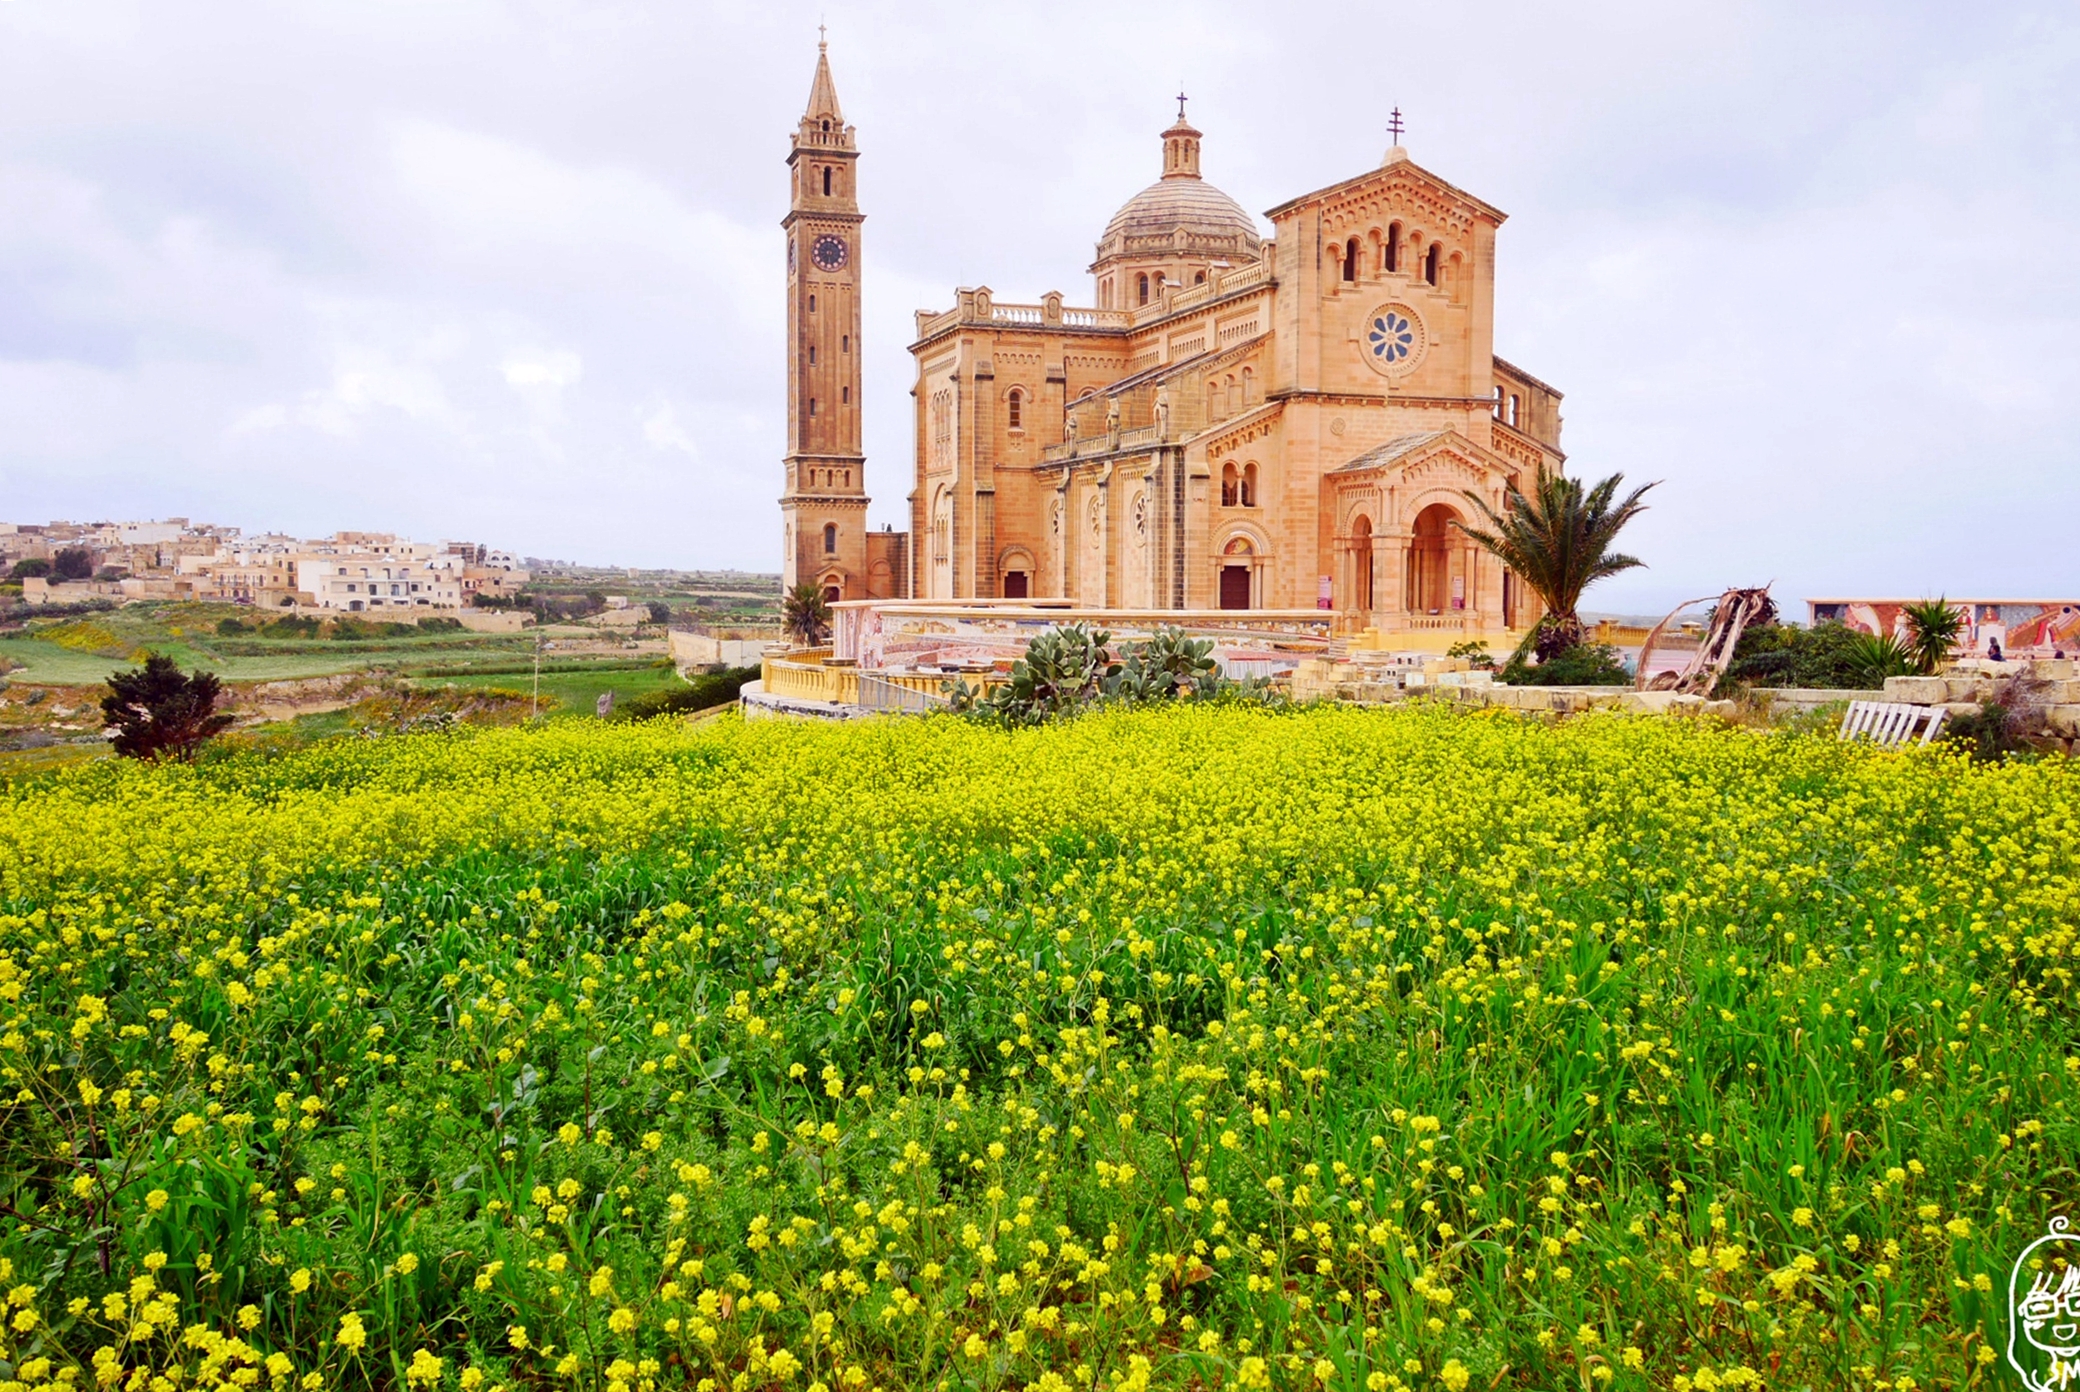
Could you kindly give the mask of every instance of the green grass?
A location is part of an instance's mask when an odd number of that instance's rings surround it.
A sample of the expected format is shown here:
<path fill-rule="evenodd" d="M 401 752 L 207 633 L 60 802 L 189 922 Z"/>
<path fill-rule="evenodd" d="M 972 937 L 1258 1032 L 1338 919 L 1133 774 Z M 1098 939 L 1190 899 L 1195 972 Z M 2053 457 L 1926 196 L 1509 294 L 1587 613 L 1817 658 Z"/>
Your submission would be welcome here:
<path fill-rule="evenodd" d="M 686 685 L 670 666 L 647 661 L 641 665 L 611 666 L 603 662 L 593 669 L 573 670 L 567 667 L 543 671 L 539 687 L 546 710 L 552 698 L 560 711 L 591 716 L 595 710 L 598 697 L 605 691 L 614 690 L 617 702 L 663 690 L 680 689 Z M 417 689 L 461 688 L 500 689 L 529 693 L 534 689 L 530 671 L 481 675 L 414 678 L 413 684 Z"/>
<path fill-rule="evenodd" d="M 1209 707 L 1101 715 L 1010 735 L 959 721 L 592 723 L 333 742 L 179 769 L 100 763 L 0 795 L 0 1200 L 11 1309 L 0 1361 L 77 1385 L 191 1385 L 278 1357 L 255 1386 L 666 1388 L 772 1392 L 1512 1389 L 1993 1388 L 2009 1262 L 2079 1195 L 2079 777 L 2065 760 L 1991 765 L 1685 721 L 1584 717 L 1556 726 L 1434 708 L 1265 710 Z"/>

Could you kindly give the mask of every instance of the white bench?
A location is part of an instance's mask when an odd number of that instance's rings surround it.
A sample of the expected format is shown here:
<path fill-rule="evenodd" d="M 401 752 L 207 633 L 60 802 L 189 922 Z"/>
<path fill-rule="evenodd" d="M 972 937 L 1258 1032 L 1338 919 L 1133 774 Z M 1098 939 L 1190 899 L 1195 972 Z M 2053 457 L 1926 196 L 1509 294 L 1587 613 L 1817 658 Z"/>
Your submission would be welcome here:
<path fill-rule="evenodd" d="M 1930 744 L 1939 732 L 1947 713 L 1942 707 L 1877 701 L 1852 701 L 1839 731 L 1839 738 L 1844 741 L 1864 739 L 1882 748 L 1892 749 L 1903 746 L 1925 719 L 1926 723 L 1917 742 L 1922 745 Z"/>

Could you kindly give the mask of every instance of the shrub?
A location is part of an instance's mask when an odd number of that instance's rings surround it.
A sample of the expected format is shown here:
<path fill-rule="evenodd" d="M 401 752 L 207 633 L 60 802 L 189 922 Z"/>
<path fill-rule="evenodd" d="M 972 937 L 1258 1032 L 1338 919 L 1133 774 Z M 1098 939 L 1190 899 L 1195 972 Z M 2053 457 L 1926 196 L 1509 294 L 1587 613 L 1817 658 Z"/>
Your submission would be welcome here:
<path fill-rule="evenodd" d="M 1744 630 L 1727 673 L 1728 684 L 1757 688 L 1864 689 L 1882 685 L 1882 677 L 1872 682 L 1867 658 L 1858 639 L 1864 636 L 1836 621 L 1809 627 L 1781 623 L 1752 626 Z"/>
<path fill-rule="evenodd" d="M 433 617 L 420 620 L 417 626 L 417 633 L 445 633 L 462 631 L 464 626 L 459 619 L 446 617 Z"/>
<path fill-rule="evenodd" d="M 1992 699 L 1981 704 L 1976 712 L 1951 717 L 1944 726 L 1942 739 L 1966 751 L 1977 762 L 1996 762 L 2029 749 L 2027 736 L 2041 731 L 2046 681 L 2020 673 L 1997 682 Z"/>
<path fill-rule="evenodd" d="M 1889 635 L 1856 633 L 1849 642 L 1849 657 L 1860 678 L 1856 685 L 1871 689 L 1881 688 L 1889 677 L 1909 675 L 1917 671 L 1917 662 L 1912 649 L 1907 642 Z"/>
<path fill-rule="evenodd" d="M 1623 686 L 1632 682 L 1616 649 L 1608 644 L 1582 642 L 1535 666 L 1529 665 L 1521 653 L 1514 657 L 1498 676 L 1505 684 L 1523 686 Z"/>
<path fill-rule="evenodd" d="M 53 568 L 49 559 L 38 557 L 24 557 L 14 563 L 10 572 L 11 577 L 17 580 L 29 578 L 44 578 L 50 576 Z"/>
<path fill-rule="evenodd" d="M 90 553 L 83 547 L 67 547 L 58 551 L 54 557 L 52 573 L 56 579 L 64 581 L 88 580 L 93 575 L 93 565 Z"/>
<path fill-rule="evenodd" d="M 200 670 L 184 676 L 170 657 L 153 653 L 141 668 L 113 673 L 106 681 L 110 692 L 101 702 L 106 725 L 115 732 L 112 745 L 119 756 L 139 759 L 192 759 L 198 747 L 232 723 L 232 716 L 214 711 L 220 688 L 216 675 Z"/>
<path fill-rule="evenodd" d="M 242 620 L 236 617 L 226 617 L 218 622 L 216 629 L 218 635 L 228 637 L 242 636 L 252 631 Z"/>
<path fill-rule="evenodd" d="M 684 688 L 673 688 L 645 694 L 616 707 L 609 719 L 622 722 L 639 721 L 665 716 L 688 714 L 726 704 L 738 698 L 742 687 L 760 676 L 760 667 L 730 669 L 696 676 Z"/>

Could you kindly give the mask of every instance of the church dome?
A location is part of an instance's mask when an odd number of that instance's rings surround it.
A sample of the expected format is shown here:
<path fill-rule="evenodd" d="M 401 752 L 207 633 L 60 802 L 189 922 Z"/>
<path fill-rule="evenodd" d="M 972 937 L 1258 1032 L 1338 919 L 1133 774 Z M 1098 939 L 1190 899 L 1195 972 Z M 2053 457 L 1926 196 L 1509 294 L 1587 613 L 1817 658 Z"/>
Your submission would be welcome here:
<path fill-rule="evenodd" d="M 1261 237 L 1254 218 L 1232 198 L 1199 176 L 1201 133 L 1187 124 L 1180 113 L 1177 123 L 1163 133 L 1164 163 L 1162 178 L 1130 198 L 1110 220 L 1098 244 L 1099 264 L 1121 257 L 1203 256 L 1238 261 L 1257 259 L 1261 251 Z"/>
<path fill-rule="evenodd" d="M 1180 229 L 1195 240 L 1202 237 L 1227 244 L 1239 239 L 1246 240 L 1253 254 L 1260 239 L 1254 220 L 1233 198 L 1198 177 L 1165 177 L 1133 196 L 1110 220 L 1101 239 L 1108 242 L 1117 237 L 1169 236 Z"/>

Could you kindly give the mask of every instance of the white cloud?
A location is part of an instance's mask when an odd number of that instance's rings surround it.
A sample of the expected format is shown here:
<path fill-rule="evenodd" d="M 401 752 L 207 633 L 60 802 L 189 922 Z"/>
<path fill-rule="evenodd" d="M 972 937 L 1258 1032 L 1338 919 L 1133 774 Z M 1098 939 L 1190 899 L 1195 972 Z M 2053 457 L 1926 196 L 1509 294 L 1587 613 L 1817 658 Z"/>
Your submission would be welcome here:
<path fill-rule="evenodd" d="M 700 459 L 700 449 L 679 421 L 676 409 L 670 402 L 661 402 L 642 421 L 643 438 L 655 450 L 676 451 L 696 460 Z"/>
<path fill-rule="evenodd" d="M 538 388 L 558 390 L 576 383 L 583 374 L 582 359 L 574 352 L 558 351 L 544 354 L 510 357 L 499 368 L 507 384 L 517 389 Z"/>

